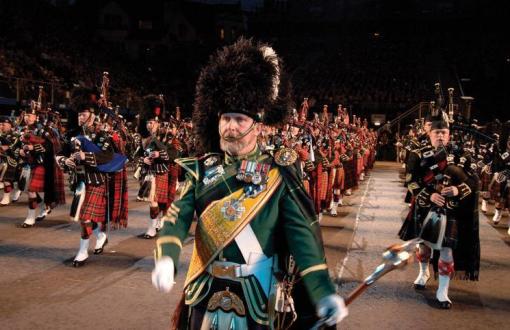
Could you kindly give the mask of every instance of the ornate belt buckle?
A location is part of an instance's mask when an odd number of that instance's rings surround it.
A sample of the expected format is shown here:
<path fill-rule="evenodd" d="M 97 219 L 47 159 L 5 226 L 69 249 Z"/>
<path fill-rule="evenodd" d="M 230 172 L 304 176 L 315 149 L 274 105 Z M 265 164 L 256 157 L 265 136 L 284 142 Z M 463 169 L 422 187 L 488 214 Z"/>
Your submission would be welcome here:
<path fill-rule="evenodd" d="M 209 300 L 207 307 L 208 312 L 213 312 L 220 309 L 226 312 L 234 311 L 237 315 L 242 316 L 246 316 L 246 311 L 243 302 L 240 297 L 233 293 L 229 291 L 229 287 L 226 287 L 226 291 L 221 291 L 214 293 L 212 297 Z"/>

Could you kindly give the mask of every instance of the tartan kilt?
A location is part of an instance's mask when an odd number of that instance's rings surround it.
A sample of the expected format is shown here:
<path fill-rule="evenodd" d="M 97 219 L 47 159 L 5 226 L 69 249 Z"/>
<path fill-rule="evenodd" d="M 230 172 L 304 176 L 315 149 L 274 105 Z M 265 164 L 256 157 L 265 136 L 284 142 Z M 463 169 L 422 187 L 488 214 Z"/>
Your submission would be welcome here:
<path fill-rule="evenodd" d="M 303 182 L 304 188 L 308 195 L 311 197 L 310 185 L 310 181 L 308 180 L 303 180 Z"/>
<path fill-rule="evenodd" d="M 334 180 L 336 180 L 337 170 L 336 168 L 330 168 L 329 171 L 327 187 L 326 196 L 325 201 L 329 204 L 333 196 L 333 190 Z"/>
<path fill-rule="evenodd" d="M 356 160 L 356 176 L 358 176 L 362 173 L 364 169 L 364 166 L 363 161 L 364 163 L 363 157 L 361 157 Z"/>
<path fill-rule="evenodd" d="M 503 186 L 506 182 L 501 183 L 497 183 L 494 177 L 492 177 L 490 182 L 489 187 L 490 199 L 497 201 L 501 199 L 502 198 L 503 190 Z"/>
<path fill-rule="evenodd" d="M 31 170 L 30 182 L 28 188 L 28 192 L 44 192 L 45 173 L 45 169 L 43 165 L 38 165 L 34 167 Z"/>
<path fill-rule="evenodd" d="M 491 181 L 493 174 L 490 174 L 485 171 L 481 171 L 480 176 L 480 192 L 489 191 L 489 185 Z"/>
<path fill-rule="evenodd" d="M 161 174 L 156 174 L 155 179 L 155 201 L 158 203 L 168 204 L 168 190 L 169 186 L 168 179 L 168 172 Z"/>
<path fill-rule="evenodd" d="M 177 186 L 179 175 L 179 171 L 180 167 L 176 164 L 174 163 L 169 166 L 168 179 L 168 206 L 174 201 L 177 188 Z"/>
<path fill-rule="evenodd" d="M 111 215 L 111 221 L 114 227 L 114 228 L 121 227 L 127 227 L 128 211 L 128 205 L 127 182 L 127 175 L 126 168 L 122 169 L 124 170 L 114 173 L 112 179 L 113 187 L 111 187 L 111 196 L 113 196 Z"/>
<path fill-rule="evenodd" d="M 344 188 L 344 184 L 345 174 L 344 169 L 340 167 L 341 168 L 336 168 L 336 173 L 332 188 L 334 189 L 338 189 L 343 190 Z"/>
<path fill-rule="evenodd" d="M 353 160 L 348 160 L 350 161 L 343 162 L 344 176 L 344 188 L 345 190 L 353 188 L 356 186 L 356 175 L 355 171 L 354 162 Z"/>
<path fill-rule="evenodd" d="M 85 198 L 82 207 L 80 211 L 80 220 L 84 221 L 101 222 L 99 223 L 105 222 L 106 218 L 106 185 L 104 183 L 98 186 L 87 185 L 86 187 Z"/>
<path fill-rule="evenodd" d="M 322 201 L 326 200 L 327 195 L 328 191 L 328 187 L 329 175 L 328 171 L 323 171 L 321 174 L 319 182 L 318 181 L 319 185 L 320 199 Z"/>

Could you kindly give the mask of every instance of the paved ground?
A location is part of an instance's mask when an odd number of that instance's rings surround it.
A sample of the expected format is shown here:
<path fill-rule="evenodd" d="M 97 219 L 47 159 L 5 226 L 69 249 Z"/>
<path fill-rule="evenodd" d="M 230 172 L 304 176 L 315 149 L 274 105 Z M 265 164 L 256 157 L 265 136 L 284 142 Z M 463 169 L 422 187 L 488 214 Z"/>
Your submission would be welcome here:
<path fill-rule="evenodd" d="M 86 267 L 78 269 L 71 267 L 72 258 L 77 251 L 79 239 L 79 225 L 67 221 L 68 207 L 57 208 L 47 219 L 31 229 L 18 228 L 26 216 L 26 196 L 11 206 L 0 208 L 0 328 L 8 329 L 167 329 L 169 324 L 169 315 L 177 303 L 191 252 L 191 241 L 185 244 L 176 287 L 171 294 L 160 294 L 151 287 L 150 275 L 153 265 L 152 250 L 155 242 L 136 237 L 145 230 L 149 207 L 144 203 L 135 202 L 136 184 L 133 180 L 130 184 L 130 217 L 129 228 L 112 232 L 105 253 L 100 256 L 91 256 Z M 390 274 L 377 283 L 350 306 L 350 315 L 342 324 L 342 329 L 400 329 L 410 327 L 417 329 L 429 329 L 430 322 L 437 328 L 457 327 L 466 329 L 505 328 L 510 308 L 510 238 L 506 233 L 508 218 L 504 218 L 498 228 L 491 227 L 483 214 L 481 218 L 482 265 L 480 282 L 454 282 L 450 293 L 455 306 L 450 312 L 432 308 L 436 282 L 430 282 L 430 290 L 419 294 L 410 287 L 416 275 L 416 265 Z M 378 163 L 374 171 L 362 184 L 353 196 L 344 199 L 346 206 L 339 209 L 339 218 L 325 217 L 321 223 L 331 276 L 338 285 L 340 294 L 346 295 L 379 264 L 380 253 L 389 245 L 398 241 L 396 235 L 407 206 L 403 202 L 404 191 L 398 175 L 398 165 L 390 163 Z"/>

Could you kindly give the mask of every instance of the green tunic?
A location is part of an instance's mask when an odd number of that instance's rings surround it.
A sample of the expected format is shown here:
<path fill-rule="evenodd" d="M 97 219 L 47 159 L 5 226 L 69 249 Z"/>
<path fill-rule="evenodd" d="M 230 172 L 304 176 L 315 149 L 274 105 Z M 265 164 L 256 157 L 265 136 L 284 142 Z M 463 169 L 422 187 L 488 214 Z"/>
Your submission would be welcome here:
<path fill-rule="evenodd" d="M 256 149 L 247 159 L 271 165 L 279 177 L 271 196 L 262 203 L 249 223 L 259 242 L 265 255 L 283 260 L 290 254 L 294 257 L 303 284 L 313 305 L 326 296 L 335 293 L 335 288 L 329 277 L 319 230 L 319 224 L 310 205 L 303 196 L 301 182 L 295 179 L 298 175 L 292 175 L 295 171 L 294 165 L 284 167 L 277 165 L 272 157 Z M 186 182 L 179 200 L 175 201 L 169 209 L 157 243 L 156 258 L 169 255 L 177 265 L 182 247 L 182 243 L 186 238 L 196 212 L 198 219 L 197 232 L 199 231 L 202 212 L 215 201 L 225 198 L 242 188 L 246 184 L 235 177 L 241 160 L 216 154 L 209 154 L 199 159 L 195 158 L 180 159 L 175 161 L 186 171 Z M 237 279 L 242 284 L 249 313 L 256 322 L 265 325 L 269 325 L 268 308 L 268 300 L 254 276 Z M 207 295 L 213 276 L 204 271 L 197 276 L 188 276 L 185 289 L 185 303 L 192 307 Z M 232 241 L 220 249 L 214 258 L 242 264 L 246 263 L 236 241 Z M 226 172 L 212 183 L 204 184 L 205 173 L 209 167 L 205 164 L 215 163 L 210 159 L 217 159 L 216 165 L 221 165 Z M 210 233 L 202 231 L 196 235 L 195 249 L 200 248 L 200 240 L 208 240 Z"/>

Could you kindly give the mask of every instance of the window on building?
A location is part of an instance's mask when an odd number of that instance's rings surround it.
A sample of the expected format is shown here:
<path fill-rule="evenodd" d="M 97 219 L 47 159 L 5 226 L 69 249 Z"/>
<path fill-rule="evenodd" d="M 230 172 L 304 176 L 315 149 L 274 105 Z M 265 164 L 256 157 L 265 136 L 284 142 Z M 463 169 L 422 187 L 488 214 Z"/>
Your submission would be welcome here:
<path fill-rule="evenodd" d="M 220 30 L 219 34 L 220 40 L 224 40 L 225 38 L 225 32 L 224 28 L 220 28 Z"/>

